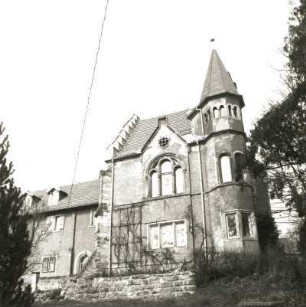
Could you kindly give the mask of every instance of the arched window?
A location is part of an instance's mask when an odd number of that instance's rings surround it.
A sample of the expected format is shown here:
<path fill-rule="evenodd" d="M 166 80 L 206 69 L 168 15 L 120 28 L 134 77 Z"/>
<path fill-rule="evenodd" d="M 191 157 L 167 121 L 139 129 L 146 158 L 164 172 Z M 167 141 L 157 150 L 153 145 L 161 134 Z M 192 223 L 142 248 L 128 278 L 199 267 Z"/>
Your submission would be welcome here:
<path fill-rule="evenodd" d="M 151 165 L 149 172 L 150 183 L 149 194 L 152 197 L 164 196 L 171 195 L 177 193 L 183 193 L 185 188 L 184 180 L 184 172 L 181 165 L 178 160 L 174 157 L 162 157 Z"/>
<path fill-rule="evenodd" d="M 232 116 L 232 112 L 231 105 L 228 105 L 228 112 L 230 118 Z"/>
<path fill-rule="evenodd" d="M 184 191 L 184 176 L 183 171 L 181 167 L 178 167 L 175 171 L 175 192 L 178 193 L 183 193 Z"/>
<path fill-rule="evenodd" d="M 161 167 L 161 189 L 162 195 L 169 195 L 173 194 L 173 186 L 172 182 L 173 176 L 172 166 L 170 161 L 166 160 L 167 161 L 162 162 Z"/>
<path fill-rule="evenodd" d="M 220 108 L 220 117 L 224 117 L 225 115 L 225 109 L 223 105 L 221 105 Z"/>
<path fill-rule="evenodd" d="M 79 265 L 79 272 L 81 272 L 84 268 L 89 258 L 89 256 L 90 255 L 86 254 L 84 256 L 80 258 Z"/>
<path fill-rule="evenodd" d="M 223 183 L 232 181 L 232 177 L 231 166 L 230 157 L 227 155 L 222 155 L 220 159 L 221 177 L 221 182 L 223 182 Z"/>
<path fill-rule="evenodd" d="M 220 115 L 219 111 L 215 106 L 213 109 L 214 118 L 216 119 L 220 117 Z"/>
<path fill-rule="evenodd" d="M 235 181 L 238 182 L 243 180 L 244 161 L 244 155 L 242 153 L 238 152 L 239 153 L 236 153 L 234 157 L 235 157 Z"/>
<path fill-rule="evenodd" d="M 151 178 L 151 193 L 152 197 L 160 196 L 159 195 L 159 184 L 158 175 L 156 171 L 153 171 L 150 176 Z"/>
<path fill-rule="evenodd" d="M 233 107 L 233 111 L 234 117 L 236 117 L 237 119 L 238 115 L 237 106 L 235 106 Z"/>

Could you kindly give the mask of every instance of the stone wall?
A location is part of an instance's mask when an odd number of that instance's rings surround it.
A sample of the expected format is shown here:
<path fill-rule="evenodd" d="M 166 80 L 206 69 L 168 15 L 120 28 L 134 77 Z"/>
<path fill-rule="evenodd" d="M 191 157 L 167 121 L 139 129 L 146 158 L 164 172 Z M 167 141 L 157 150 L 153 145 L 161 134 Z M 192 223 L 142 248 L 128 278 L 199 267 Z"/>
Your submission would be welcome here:
<path fill-rule="evenodd" d="M 98 277 L 91 279 L 80 278 L 69 282 L 63 286 L 62 294 L 65 299 L 84 301 L 88 302 L 93 301 L 124 299 L 148 299 L 171 298 L 194 293 L 196 289 L 195 282 L 195 276 L 193 272 L 185 271 L 175 272 L 159 274 L 143 274 L 120 277 Z"/>

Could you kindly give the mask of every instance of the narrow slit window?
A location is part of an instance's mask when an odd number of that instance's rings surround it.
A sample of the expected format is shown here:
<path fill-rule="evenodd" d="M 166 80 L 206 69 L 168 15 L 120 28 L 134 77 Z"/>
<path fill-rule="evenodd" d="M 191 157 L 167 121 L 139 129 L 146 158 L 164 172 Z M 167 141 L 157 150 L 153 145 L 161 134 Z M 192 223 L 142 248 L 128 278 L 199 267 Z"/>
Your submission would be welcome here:
<path fill-rule="evenodd" d="M 224 117 L 225 115 L 225 110 L 224 106 L 220 106 L 220 117 Z"/>

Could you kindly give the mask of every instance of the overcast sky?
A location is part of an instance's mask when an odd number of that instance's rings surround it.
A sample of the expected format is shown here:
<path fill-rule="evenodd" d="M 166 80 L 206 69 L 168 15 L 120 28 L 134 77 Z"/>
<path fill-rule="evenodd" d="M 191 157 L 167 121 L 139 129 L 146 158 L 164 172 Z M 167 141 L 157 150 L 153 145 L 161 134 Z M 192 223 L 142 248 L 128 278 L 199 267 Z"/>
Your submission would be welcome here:
<path fill-rule="evenodd" d="M 269 101 L 277 99 L 282 88 L 280 73 L 285 61 L 280 51 L 288 27 L 287 23 L 290 8 L 287 0 L 110 0 L 109 7 L 83 144 L 77 174 L 77 181 L 96 179 L 106 157 L 106 148 L 134 112 L 142 119 L 194 107 L 199 101 L 212 46 L 209 39 L 216 38 L 215 47 L 245 100 L 246 105 L 243 112 L 246 132 L 250 130 L 254 121 L 259 117 Z M 71 183 L 76 155 L 103 15 L 106 0 L 0 0 L 0 120 L 4 122 L 11 144 L 10 156 L 16 169 L 15 176 L 16 183 L 24 190 L 47 188 Z"/>

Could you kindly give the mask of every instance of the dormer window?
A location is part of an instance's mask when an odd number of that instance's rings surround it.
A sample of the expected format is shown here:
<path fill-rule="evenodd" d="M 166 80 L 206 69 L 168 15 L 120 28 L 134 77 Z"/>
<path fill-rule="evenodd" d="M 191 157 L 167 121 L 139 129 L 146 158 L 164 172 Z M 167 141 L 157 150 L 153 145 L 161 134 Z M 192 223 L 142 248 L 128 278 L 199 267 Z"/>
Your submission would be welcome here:
<path fill-rule="evenodd" d="M 60 190 L 55 188 L 51 189 L 48 193 L 49 194 L 48 201 L 48 205 L 51 206 L 57 205 L 59 201 L 60 197 Z"/>
<path fill-rule="evenodd" d="M 25 205 L 28 209 L 29 208 L 32 206 L 33 200 L 33 195 L 28 192 L 25 197 Z"/>

